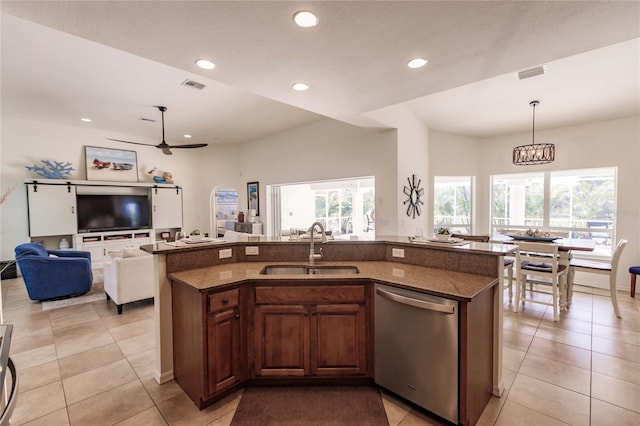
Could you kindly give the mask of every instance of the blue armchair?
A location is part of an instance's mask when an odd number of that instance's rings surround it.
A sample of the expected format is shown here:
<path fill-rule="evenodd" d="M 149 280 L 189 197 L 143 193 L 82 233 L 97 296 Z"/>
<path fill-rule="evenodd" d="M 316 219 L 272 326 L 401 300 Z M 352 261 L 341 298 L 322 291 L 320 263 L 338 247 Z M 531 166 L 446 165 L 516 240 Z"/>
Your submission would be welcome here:
<path fill-rule="evenodd" d="M 39 244 L 31 243 L 20 244 L 15 249 L 16 259 L 23 277 L 30 300 L 45 300 L 86 293 L 91 289 L 93 277 L 92 277 L 90 253 L 84 251 L 62 250 L 48 250 Z"/>

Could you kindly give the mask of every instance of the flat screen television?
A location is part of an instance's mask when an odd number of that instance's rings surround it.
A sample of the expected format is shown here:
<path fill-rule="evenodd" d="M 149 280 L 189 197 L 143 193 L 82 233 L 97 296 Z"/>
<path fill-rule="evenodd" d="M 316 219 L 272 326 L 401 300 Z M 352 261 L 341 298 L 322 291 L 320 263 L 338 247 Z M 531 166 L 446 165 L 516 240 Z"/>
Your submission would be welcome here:
<path fill-rule="evenodd" d="M 148 196 L 144 195 L 101 195 L 77 194 L 77 208 L 78 232 L 97 232 L 140 229 L 147 229 L 151 228 L 151 222 Z"/>

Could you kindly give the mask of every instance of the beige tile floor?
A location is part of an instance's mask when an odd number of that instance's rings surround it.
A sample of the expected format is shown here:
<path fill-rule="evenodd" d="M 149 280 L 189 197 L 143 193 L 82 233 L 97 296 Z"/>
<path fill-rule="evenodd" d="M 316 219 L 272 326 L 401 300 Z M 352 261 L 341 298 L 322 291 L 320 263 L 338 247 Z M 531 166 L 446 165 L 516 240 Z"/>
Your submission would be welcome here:
<path fill-rule="evenodd" d="M 40 303 L 29 301 L 21 279 L 2 281 L 4 321 L 15 326 L 11 352 L 19 372 L 19 396 L 11 423 L 33 425 L 229 425 L 243 392 L 238 392 L 200 412 L 175 382 L 158 385 L 152 377 L 154 357 L 153 306 L 149 301 L 125 307 L 123 315 L 118 316 L 112 304 L 102 301 L 43 311 Z M 478 425 L 640 425 L 640 298 L 632 299 L 625 293 L 618 293 L 623 319 L 616 319 L 609 298 L 585 287 L 575 294 L 571 310 L 562 314 L 560 323 L 553 323 L 550 309 L 541 305 L 529 304 L 517 314 L 512 313 L 507 301 L 504 310 L 504 378 L 506 389 L 502 398 L 492 398 L 479 421 Z M 437 425 L 442 423 L 383 392 L 383 401 L 390 425 Z"/>

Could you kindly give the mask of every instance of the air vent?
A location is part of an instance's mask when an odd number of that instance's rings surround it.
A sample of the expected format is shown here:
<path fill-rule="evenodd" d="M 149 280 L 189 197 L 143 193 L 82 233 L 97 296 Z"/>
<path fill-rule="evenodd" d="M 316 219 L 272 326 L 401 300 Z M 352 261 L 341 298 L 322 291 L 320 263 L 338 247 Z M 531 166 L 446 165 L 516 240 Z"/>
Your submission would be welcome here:
<path fill-rule="evenodd" d="M 206 87 L 204 84 L 188 79 L 187 79 L 181 83 L 181 85 L 191 87 L 196 89 L 201 90 Z"/>
<path fill-rule="evenodd" d="M 533 68 L 521 71 L 517 73 L 519 80 L 529 78 L 540 75 L 545 74 L 546 70 L 546 66 L 543 66 L 545 65 Z"/>

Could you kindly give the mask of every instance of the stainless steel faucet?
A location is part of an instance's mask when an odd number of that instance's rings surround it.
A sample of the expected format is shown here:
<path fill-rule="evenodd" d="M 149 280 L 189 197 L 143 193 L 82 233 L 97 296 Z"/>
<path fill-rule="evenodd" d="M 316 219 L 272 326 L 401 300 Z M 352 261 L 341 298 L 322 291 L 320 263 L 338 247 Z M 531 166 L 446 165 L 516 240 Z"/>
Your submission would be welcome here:
<path fill-rule="evenodd" d="M 322 259 L 322 248 L 320 248 L 320 253 L 316 254 L 314 246 L 314 231 L 316 227 L 319 227 L 321 233 L 322 243 L 326 243 L 327 239 L 326 240 L 325 230 L 322 224 L 316 221 L 311 226 L 308 231 L 310 235 L 310 245 L 309 264 L 314 266 L 316 259 Z"/>

